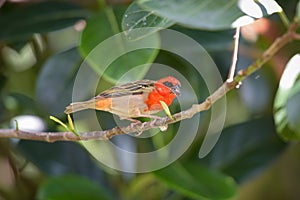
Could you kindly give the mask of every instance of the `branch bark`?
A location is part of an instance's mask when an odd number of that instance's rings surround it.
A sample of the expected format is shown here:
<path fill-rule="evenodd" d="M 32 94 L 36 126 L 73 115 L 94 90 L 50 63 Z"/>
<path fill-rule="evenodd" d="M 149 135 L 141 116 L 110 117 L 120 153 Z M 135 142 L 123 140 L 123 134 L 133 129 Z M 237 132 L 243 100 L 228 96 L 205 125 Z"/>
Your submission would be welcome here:
<path fill-rule="evenodd" d="M 296 29 L 297 29 L 299 25 L 296 19 L 295 22 L 290 25 L 286 33 L 282 36 L 276 39 L 272 44 L 262 55 L 262 56 L 255 61 L 249 66 L 245 69 L 239 71 L 236 76 L 232 80 L 228 80 L 223 83 L 214 93 L 207 97 L 205 101 L 199 104 L 194 104 L 188 109 L 184 111 L 174 114 L 172 120 L 168 117 L 163 117 L 150 122 L 146 122 L 137 124 L 133 124 L 125 127 L 116 127 L 110 130 L 98 131 L 79 133 L 81 137 L 77 137 L 73 132 L 32 132 L 20 130 L 10 129 L 0 129 L 0 138 L 16 138 L 21 139 L 43 141 L 47 142 L 64 141 L 94 140 L 108 140 L 114 136 L 122 134 L 126 134 L 134 132 L 142 132 L 153 128 L 157 128 L 180 121 L 186 119 L 192 118 L 196 114 L 202 111 L 207 110 L 217 101 L 221 98 L 229 91 L 239 86 L 244 79 L 259 69 L 275 54 L 284 46 L 288 43 L 293 40 L 300 40 L 300 35 L 296 33 Z"/>

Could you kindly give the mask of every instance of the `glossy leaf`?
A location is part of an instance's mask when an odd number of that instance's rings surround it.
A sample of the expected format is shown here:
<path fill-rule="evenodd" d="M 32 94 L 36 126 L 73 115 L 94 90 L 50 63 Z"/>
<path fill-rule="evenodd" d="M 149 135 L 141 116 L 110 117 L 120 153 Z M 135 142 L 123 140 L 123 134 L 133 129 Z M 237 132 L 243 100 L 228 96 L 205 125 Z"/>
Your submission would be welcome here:
<path fill-rule="evenodd" d="M 195 199 L 226 199 L 232 197 L 236 192 L 236 186 L 234 180 L 230 177 L 224 175 L 215 171 L 209 169 L 199 164 L 195 163 L 186 163 L 183 165 L 177 164 L 173 164 L 163 169 L 153 172 L 157 177 L 168 186 L 176 191 L 181 193 L 186 196 Z"/>
<path fill-rule="evenodd" d="M 271 9 L 274 7 L 273 0 L 266 4 L 261 2 L 258 4 L 253 1 L 241 1 L 237 0 L 223 1 L 218 1 L 204 0 L 200 1 L 194 0 L 166 0 L 162 1 L 158 0 L 138 0 L 139 5 L 146 10 L 151 11 L 160 16 L 166 18 L 183 25 L 189 27 L 204 29 L 214 30 L 225 29 L 233 28 L 233 27 L 246 25 L 253 22 L 254 18 L 244 14 L 245 13 L 240 10 L 239 6 L 241 2 L 251 3 L 255 4 L 257 8 L 257 12 L 263 13 L 264 10 L 267 10 L 267 14 L 273 13 L 275 9 Z M 256 16 L 262 17 L 263 16 L 256 13 Z M 273 6 L 270 9 L 269 6 Z"/>
<path fill-rule="evenodd" d="M 96 184 L 92 182 L 87 179 L 77 176 L 73 176 L 69 175 L 70 176 L 66 176 L 58 177 L 48 178 L 40 187 L 37 194 L 37 199 L 40 200 L 51 199 L 60 200 L 64 200 L 68 199 L 77 200 L 87 199 L 91 200 L 106 199 L 114 199 L 109 196 L 101 186 Z"/>
<path fill-rule="evenodd" d="M 80 49 L 82 54 L 86 59 L 87 61 L 99 76 L 102 76 L 111 82 L 115 83 L 128 72 L 130 72 L 127 81 L 131 81 L 141 79 L 145 76 L 150 66 L 145 63 L 151 63 L 155 58 L 158 52 L 157 48 L 159 47 L 159 39 L 158 35 L 152 35 L 137 41 L 130 41 L 126 38 L 124 33 L 118 34 L 115 29 L 119 25 L 112 21 L 112 15 L 116 15 L 117 18 L 123 14 L 123 10 L 116 9 L 113 13 L 109 11 L 105 12 L 100 12 L 87 21 L 87 25 L 82 34 Z M 142 44 L 152 44 L 155 48 L 150 49 Z M 141 65 L 144 65 L 136 70 L 134 68 Z"/>
<path fill-rule="evenodd" d="M 172 29 L 184 34 L 190 37 L 195 40 L 201 45 L 208 51 L 222 51 L 222 52 L 231 48 L 233 41 L 234 30 L 209 31 L 203 30 L 191 29 L 180 26 L 173 26 Z"/>
<path fill-rule="evenodd" d="M 122 22 L 122 28 L 130 38 L 135 39 L 139 39 L 140 37 L 144 37 L 153 32 L 153 31 L 157 31 L 161 29 L 166 28 L 174 24 L 174 22 L 165 18 L 160 17 L 154 14 L 153 12 L 144 10 L 134 1 L 127 9 L 124 15 Z M 132 35 L 132 29 L 137 29 L 136 28 L 141 29 L 137 34 L 139 35 Z M 151 29 L 152 32 L 149 32 L 150 29 L 143 29 L 140 28 L 144 28 L 145 27 L 155 27 L 158 29 Z"/>
<path fill-rule="evenodd" d="M 66 105 L 68 105 L 71 101 L 72 90 L 74 78 L 79 67 L 81 63 L 81 58 L 76 48 L 74 48 L 63 52 L 59 53 L 49 58 L 43 67 L 38 77 L 36 90 L 38 105 L 39 103 L 40 107 L 50 115 L 58 116 L 63 114 Z"/>
<path fill-rule="evenodd" d="M 32 34 L 37 33 L 44 33 L 64 28 L 75 24 L 78 20 L 83 19 L 89 15 L 88 11 L 73 4 L 65 2 L 56 2 L 47 1 L 28 5 L 25 7 L 18 7 L 8 12 L 0 12 L 0 40 L 9 41 L 16 40 L 18 41 L 29 38 Z"/>
<path fill-rule="evenodd" d="M 275 0 L 237 0 L 239 7 L 244 13 L 248 15 L 256 18 L 260 18 L 267 15 L 270 15 L 277 12 L 282 12 L 282 9 L 279 5 Z"/>
<path fill-rule="evenodd" d="M 299 125 L 295 125 L 299 120 L 299 113 L 295 113 L 299 108 L 298 102 L 295 102 L 299 99 L 300 85 L 299 81 L 300 73 L 299 63 L 300 61 L 300 54 L 297 54 L 289 61 L 282 75 L 279 86 L 276 96 L 274 104 L 274 114 L 277 131 L 282 138 L 286 140 L 300 140 L 300 136 Z"/>
<path fill-rule="evenodd" d="M 298 90 L 298 92 L 289 98 L 286 105 L 287 113 L 287 117 L 289 125 L 289 126 L 293 131 L 297 133 L 297 135 L 300 135 L 300 103 L 299 105 L 300 99 L 300 90 Z M 300 85 L 300 81 L 298 81 L 298 85 Z"/>
<path fill-rule="evenodd" d="M 277 137 L 273 120 L 270 118 L 263 118 L 255 120 L 235 125 L 225 129 L 220 137 L 218 142 L 209 155 L 205 159 L 209 164 L 212 167 L 232 176 L 240 182 L 244 181 L 262 171 L 270 162 L 276 158 L 279 153 L 283 150 L 284 143 Z"/>

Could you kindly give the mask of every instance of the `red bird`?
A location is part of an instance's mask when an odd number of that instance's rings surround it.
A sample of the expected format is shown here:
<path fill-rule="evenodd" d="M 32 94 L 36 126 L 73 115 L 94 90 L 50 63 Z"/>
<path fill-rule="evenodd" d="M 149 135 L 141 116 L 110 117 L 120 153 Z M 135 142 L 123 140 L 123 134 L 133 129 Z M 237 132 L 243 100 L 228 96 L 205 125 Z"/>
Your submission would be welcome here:
<path fill-rule="evenodd" d="M 70 105 L 66 107 L 65 113 L 68 114 L 82 110 L 89 109 L 93 109 L 105 111 L 118 115 L 122 119 L 130 119 L 138 117 L 142 117 L 157 118 L 157 116 L 150 115 L 160 111 L 164 109 L 163 108 L 160 101 L 166 102 L 164 103 L 169 106 L 172 102 L 174 98 L 180 94 L 180 88 L 181 84 L 175 77 L 169 76 L 156 81 L 150 80 L 141 80 L 116 86 L 104 91 L 97 96 L 87 101 L 71 103 Z"/>

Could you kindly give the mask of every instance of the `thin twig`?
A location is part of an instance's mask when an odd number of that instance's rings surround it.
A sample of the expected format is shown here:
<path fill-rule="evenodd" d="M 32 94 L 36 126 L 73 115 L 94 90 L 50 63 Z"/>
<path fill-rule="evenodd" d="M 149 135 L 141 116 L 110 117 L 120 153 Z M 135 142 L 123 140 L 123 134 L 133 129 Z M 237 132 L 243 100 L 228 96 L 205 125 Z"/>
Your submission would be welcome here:
<path fill-rule="evenodd" d="M 293 36 L 294 39 L 296 40 L 300 40 L 300 34 L 296 34 L 296 32 Z"/>
<path fill-rule="evenodd" d="M 237 28 L 236 26 L 236 31 L 234 37 L 234 46 L 232 58 L 232 62 L 229 72 L 227 82 L 232 82 L 233 80 L 236 68 L 237 60 L 238 51 L 239 43 L 240 27 L 239 25 Z"/>
<path fill-rule="evenodd" d="M 126 134 L 134 132 L 142 132 L 150 129 L 157 128 L 180 121 L 186 119 L 193 117 L 196 114 L 202 111 L 207 110 L 218 100 L 224 96 L 227 92 L 237 87 L 240 83 L 240 82 L 263 66 L 275 53 L 292 40 L 296 39 L 300 39 L 299 35 L 295 33 L 298 26 L 297 20 L 291 24 L 287 32 L 282 36 L 276 39 L 272 45 L 262 54 L 262 56 L 249 66 L 246 69 L 240 70 L 231 82 L 226 81 L 212 94 L 203 102 L 199 104 L 194 104 L 188 109 L 184 111 L 174 114 L 172 119 L 168 117 L 163 117 L 152 122 L 146 122 L 138 124 L 131 125 L 124 127 L 116 127 L 110 130 L 98 131 L 79 133 L 81 137 L 77 137 L 73 132 L 32 132 L 20 130 L 10 129 L 0 129 L 0 138 L 16 138 L 30 140 L 36 140 L 49 142 L 62 141 L 68 141 L 91 140 L 107 140 L 114 136 L 122 134 Z"/>

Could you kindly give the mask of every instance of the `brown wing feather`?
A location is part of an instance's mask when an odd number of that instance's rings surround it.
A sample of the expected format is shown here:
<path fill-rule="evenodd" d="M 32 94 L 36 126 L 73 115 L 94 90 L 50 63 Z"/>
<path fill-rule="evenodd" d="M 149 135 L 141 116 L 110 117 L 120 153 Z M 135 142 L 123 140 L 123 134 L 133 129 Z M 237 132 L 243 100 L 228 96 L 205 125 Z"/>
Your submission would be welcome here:
<path fill-rule="evenodd" d="M 154 85 L 155 81 L 149 80 L 141 80 L 137 81 L 115 86 L 109 89 L 104 91 L 95 97 L 96 98 L 109 98 L 120 97 L 124 96 L 141 94 L 150 92 L 154 89 Z"/>

